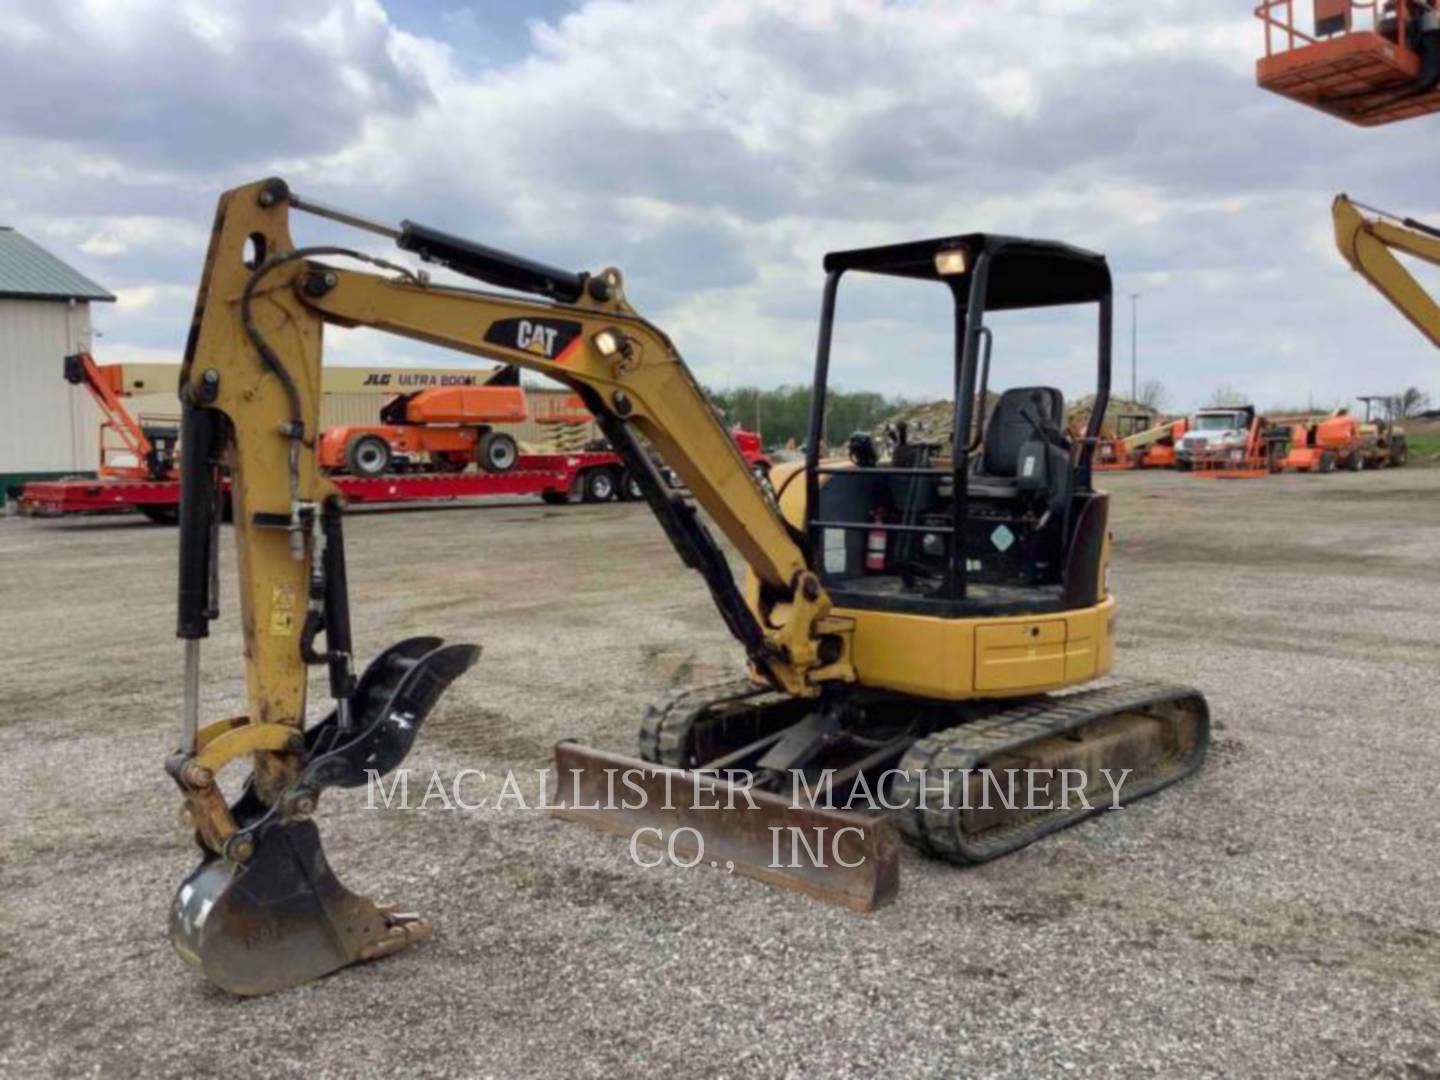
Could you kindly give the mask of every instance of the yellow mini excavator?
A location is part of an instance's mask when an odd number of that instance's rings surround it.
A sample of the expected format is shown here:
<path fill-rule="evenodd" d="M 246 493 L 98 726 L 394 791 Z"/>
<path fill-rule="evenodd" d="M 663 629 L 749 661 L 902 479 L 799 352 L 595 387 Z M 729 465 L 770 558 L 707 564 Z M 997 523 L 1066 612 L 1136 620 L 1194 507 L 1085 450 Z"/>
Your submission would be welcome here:
<path fill-rule="evenodd" d="M 275 178 L 228 191 L 220 201 L 182 371 L 182 489 L 178 631 L 187 644 L 181 745 L 169 761 L 203 856 L 174 897 L 170 935 L 179 954 L 233 994 L 269 993 L 402 948 L 429 935 L 425 921 L 382 908 L 343 887 L 328 867 L 311 817 L 326 787 L 362 785 L 400 765 L 436 698 L 477 660 L 479 648 L 420 637 L 387 648 L 357 676 L 351 639 L 340 496 L 316 463 L 323 325 L 365 326 L 539 372 L 578 393 L 633 476 L 682 560 L 700 573 L 749 664 L 736 684 L 686 694 L 644 716 L 638 758 L 562 743 L 556 750 L 560 812 L 615 831 L 703 834 L 710 860 L 864 911 L 895 893 L 897 831 L 929 855 L 965 865 L 997 857 L 1113 803 L 1144 796 L 1198 769 L 1210 739 L 1207 705 L 1198 691 L 1156 683 L 1111 683 L 1080 689 L 1112 669 L 1116 608 L 1108 589 L 1108 496 L 1092 487 L 1089 461 L 1109 396 L 1112 305 L 1110 272 L 1103 257 L 1062 244 L 975 233 L 828 255 L 806 460 L 759 484 L 668 337 L 629 306 L 620 272 L 569 273 L 410 222 L 393 227 L 309 201 Z M 944 444 L 850 437 L 848 460 L 822 461 L 828 366 L 840 283 L 849 274 L 884 274 L 950 293 L 954 314 L 954 436 Z M 1062 395 L 1049 387 L 1007 389 L 985 416 L 994 338 L 986 313 L 1084 304 L 1098 317 L 1098 373 L 1093 412 L 1081 438 L 1067 437 Z M 200 642 L 216 614 L 220 469 L 231 475 L 249 715 L 200 725 Z M 295 247 L 289 227 L 298 210 L 383 235 L 414 256 L 506 292 L 438 285 L 425 275 L 347 247 Z M 1072 798 L 1013 798 L 1017 774 L 1069 777 Z M 334 708 L 306 728 L 306 673 L 325 666 Z M 241 758 L 252 770 L 234 802 L 223 797 L 216 775 Z M 740 585 L 696 504 L 749 566 Z M 656 456 L 678 474 L 694 501 L 664 482 Z"/>

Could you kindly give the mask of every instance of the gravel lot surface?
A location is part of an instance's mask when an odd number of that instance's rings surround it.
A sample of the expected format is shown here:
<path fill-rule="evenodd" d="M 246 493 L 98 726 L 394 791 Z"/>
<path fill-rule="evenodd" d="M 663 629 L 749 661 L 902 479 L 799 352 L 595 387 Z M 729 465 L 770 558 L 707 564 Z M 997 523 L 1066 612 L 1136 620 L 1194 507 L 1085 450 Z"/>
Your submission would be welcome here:
<path fill-rule="evenodd" d="M 1223 482 L 1168 475 L 1114 476 L 1121 674 L 1189 681 L 1208 693 L 1217 724 L 1214 755 L 1197 779 L 977 870 L 962 871 L 904 852 L 899 902 L 866 918 L 711 869 L 637 868 L 622 841 L 533 812 L 366 811 L 363 792 L 328 795 L 319 820 L 332 863 L 351 887 L 426 913 L 438 926 L 434 942 L 283 995 L 238 1002 L 211 988 L 172 954 L 164 932 L 171 893 L 196 859 L 162 765 L 179 729 L 182 654 L 173 634 L 174 532 L 126 519 L 0 522 L 0 1075 L 527 1076 L 1279 1076 L 1440 1077 L 1440 737 L 1435 700 L 1440 641 L 1440 469 Z M 529 502 L 353 516 L 349 542 L 357 645 L 365 657 L 401 637 L 425 631 L 484 644 L 484 659 L 439 705 L 408 764 L 420 771 L 540 769 L 561 736 L 630 752 L 641 708 L 674 688 L 730 678 L 740 660 L 697 578 L 681 568 L 642 505 L 551 507 Z M 229 533 L 227 615 L 204 654 L 207 718 L 244 711 Z"/>

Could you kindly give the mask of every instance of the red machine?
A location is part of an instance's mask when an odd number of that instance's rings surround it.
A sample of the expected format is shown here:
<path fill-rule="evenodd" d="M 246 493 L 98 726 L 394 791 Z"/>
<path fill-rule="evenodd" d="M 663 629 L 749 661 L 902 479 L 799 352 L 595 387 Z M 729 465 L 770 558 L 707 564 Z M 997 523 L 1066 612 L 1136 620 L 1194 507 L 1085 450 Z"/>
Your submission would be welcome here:
<path fill-rule="evenodd" d="M 488 383 L 476 386 L 436 387 L 394 397 L 381 408 L 380 425 L 331 427 L 321 434 L 318 451 L 321 468 L 364 478 L 374 478 L 390 472 L 405 471 L 460 473 L 473 461 L 485 472 L 504 473 L 516 468 L 520 455 L 512 435 L 494 429 L 494 425 L 520 423 L 527 419 L 526 397 L 514 366 L 501 369 Z"/>
<path fill-rule="evenodd" d="M 763 450 L 761 436 L 757 433 L 749 431 L 737 424 L 730 431 L 731 436 L 743 456 L 757 474 L 763 473 L 768 475 L 770 465 Z"/>
<path fill-rule="evenodd" d="M 1302 0 L 1262 0 L 1254 13 L 1266 26 L 1266 55 L 1257 61 L 1257 82 L 1261 87 L 1360 126 L 1376 126 L 1440 111 L 1440 7 L 1432 0 L 1313 0 L 1308 20 L 1297 22 L 1295 9 L 1307 7 Z"/>

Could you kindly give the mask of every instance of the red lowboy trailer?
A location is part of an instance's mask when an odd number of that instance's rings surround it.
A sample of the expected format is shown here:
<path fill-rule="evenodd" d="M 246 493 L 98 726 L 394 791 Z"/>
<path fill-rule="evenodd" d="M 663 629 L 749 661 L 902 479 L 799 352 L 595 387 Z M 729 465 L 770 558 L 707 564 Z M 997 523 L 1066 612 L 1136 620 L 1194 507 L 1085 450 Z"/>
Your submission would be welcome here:
<path fill-rule="evenodd" d="M 60 516 L 132 511 L 164 525 L 178 521 L 179 483 L 174 470 L 175 432 L 145 426 L 132 418 L 120 400 L 124 381 L 118 368 L 97 366 L 87 353 L 65 358 L 65 378 L 88 389 L 105 415 L 99 476 L 30 482 L 23 487 L 19 501 L 20 512 L 32 516 Z M 452 467 L 393 470 L 367 476 L 336 470 L 329 477 L 351 505 L 454 501 L 499 496 L 538 496 L 547 502 L 637 500 L 643 495 L 616 455 L 608 450 L 514 454 L 504 469 Z M 736 426 L 731 433 L 740 453 L 763 481 L 772 463 L 765 456 L 759 436 Z M 536 418 L 541 423 L 584 421 L 588 416 L 576 397 L 561 409 Z M 112 429 L 123 436 L 125 464 L 116 464 L 107 453 L 105 432 Z M 524 417 L 525 398 L 517 382 L 513 387 L 512 419 Z M 493 381 L 471 393 L 503 394 L 512 390 Z M 453 405 L 446 392 L 438 392 L 431 399 Z M 343 447 L 345 429 L 334 429 L 341 434 L 334 444 Z M 408 403 L 424 395 L 407 395 L 399 399 Z M 503 436 L 512 449 L 516 444 L 510 435 Z"/>
<path fill-rule="evenodd" d="M 433 473 L 398 473 L 369 479 L 340 474 L 330 477 L 351 505 L 420 502 L 443 502 L 497 496 L 537 495 L 551 502 L 567 502 L 573 493 L 584 501 L 602 501 L 618 495 L 624 498 L 618 459 L 608 452 L 522 455 L 514 469 L 503 474 L 478 471 L 455 474 Z M 55 516 L 127 511 L 140 513 L 159 523 L 173 523 L 178 512 L 179 484 L 175 481 L 152 481 L 107 477 L 98 479 L 78 478 L 25 484 L 20 500 L 21 513 L 36 516 Z"/>
<path fill-rule="evenodd" d="M 396 473 L 368 479 L 336 473 L 331 478 L 351 505 L 454 501 L 497 496 L 537 495 L 549 503 L 563 503 L 575 498 L 588 503 L 640 497 L 614 453 L 600 452 L 522 454 L 514 470 L 502 473 L 471 471 L 463 473 Z M 117 512 L 137 512 L 161 524 L 176 521 L 179 501 L 179 481 L 103 477 L 34 482 L 25 485 L 20 500 L 20 512 L 38 517 Z M 769 463 L 758 446 L 738 441 L 743 455 L 757 471 L 768 470 Z"/>

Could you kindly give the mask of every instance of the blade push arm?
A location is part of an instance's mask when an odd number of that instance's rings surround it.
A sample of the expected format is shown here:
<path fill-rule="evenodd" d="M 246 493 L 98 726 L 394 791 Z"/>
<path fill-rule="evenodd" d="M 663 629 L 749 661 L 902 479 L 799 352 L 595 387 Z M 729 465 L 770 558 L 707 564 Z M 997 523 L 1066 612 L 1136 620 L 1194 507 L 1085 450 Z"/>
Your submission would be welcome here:
<path fill-rule="evenodd" d="M 1440 305 L 1395 255 L 1399 252 L 1440 266 L 1440 233 L 1412 219 L 1400 219 L 1377 213 L 1375 217 L 1366 217 L 1359 206 L 1342 194 L 1336 198 L 1332 210 L 1337 246 L 1347 262 L 1383 295 L 1436 346 L 1440 348 Z"/>

